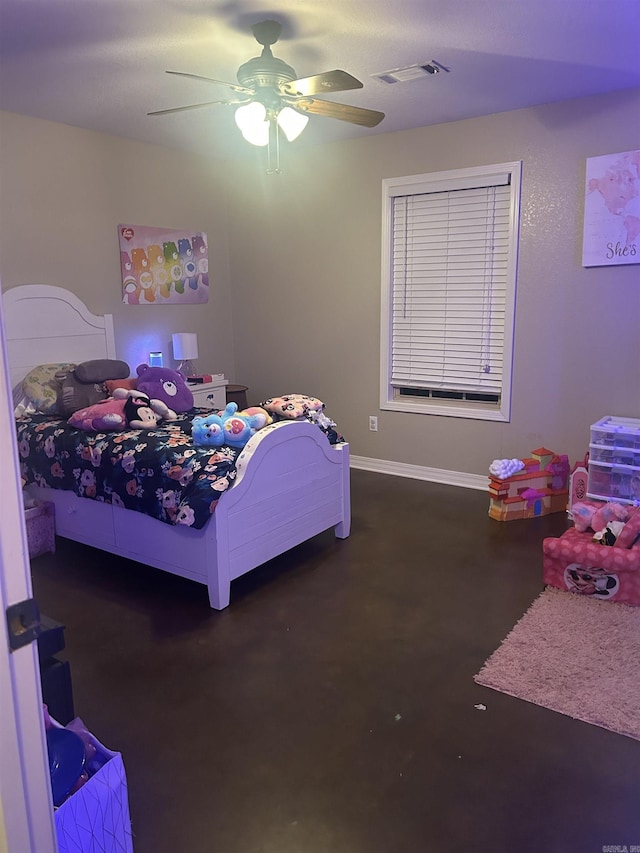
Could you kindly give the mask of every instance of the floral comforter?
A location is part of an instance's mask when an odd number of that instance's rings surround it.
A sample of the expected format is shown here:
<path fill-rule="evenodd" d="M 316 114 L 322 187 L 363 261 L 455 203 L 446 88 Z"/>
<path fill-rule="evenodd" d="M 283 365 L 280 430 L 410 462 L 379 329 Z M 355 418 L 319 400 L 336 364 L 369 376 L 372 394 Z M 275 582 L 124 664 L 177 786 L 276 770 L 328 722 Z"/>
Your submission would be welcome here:
<path fill-rule="evenodd" d="M 69 427 L 65 420 L 42 414 L 25 415 L 16 421 L 21 474 L 24 484 L 74 491 L 77 495 L 142 512 L 168 524 L 180 524 L 200 529 L 215 510 L 217 498 L 233 484 L 236 475 L 236 459 L 241 450 L 225 446 L 218 448 L 194 447 L 191 437 L 191 423 L 195 410 L 178 416 L 178 421 L 161 425 L 152 430 L 130 430 L 122 432 L 87 432 Z"/>

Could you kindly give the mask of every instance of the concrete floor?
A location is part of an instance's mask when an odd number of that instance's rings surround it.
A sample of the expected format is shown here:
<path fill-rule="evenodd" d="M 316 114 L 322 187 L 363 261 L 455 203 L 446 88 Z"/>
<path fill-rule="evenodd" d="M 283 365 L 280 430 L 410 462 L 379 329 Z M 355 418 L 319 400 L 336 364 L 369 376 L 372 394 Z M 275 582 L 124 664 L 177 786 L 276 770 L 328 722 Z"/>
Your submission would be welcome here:
<path fill-rule="evenodd" d="M 342 542 L 326 532 L 232 584 L 231 606 L 223 612 L 210 611 L 205 587 L 60 539 L 56 554 L 37 558 L 32 565 L 35 592 L 43 612 L 66 625 L 66 657 L 71 664 L 76 712 L 103 743 L 124 754 L 136 853 L 460 853 L 599 853 L 608 846 L 640 845 L 640 743 L 474 684 L 474 675 L 541 591 L 541 539 L 566 529 L 565 515 L 503 523 L 488 519 L 488 497 L 481 492 L 359 471 L 352 471 L 352 537 Z"/>

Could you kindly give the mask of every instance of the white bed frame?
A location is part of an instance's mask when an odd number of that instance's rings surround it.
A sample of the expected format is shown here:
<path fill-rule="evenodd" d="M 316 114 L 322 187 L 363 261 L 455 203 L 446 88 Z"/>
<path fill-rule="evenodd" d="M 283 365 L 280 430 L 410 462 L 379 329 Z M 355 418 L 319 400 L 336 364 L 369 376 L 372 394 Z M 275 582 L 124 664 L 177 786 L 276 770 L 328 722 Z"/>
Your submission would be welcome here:
<path fill-rule="evenodd" d="M 307 422 L 280 422 L 260 431 L 249 441 L 239 461 L 237 482 L 219 498 L 214 514 L 202 530 L 169 525 L 135 511 L 80 497 L 68 491 L 29 487 L 30 494 L 54 504 L 56 534 L 206 584 L 211 607 L 220 610 L 229 605 L 231 581 L 321 532 L 333 527 L 337 538 L 347 538 L 350 531 L 350 487 L 348 443 L 331 446 L 319 428 Z M 58 286 L 26 285 L 10 289 L 3 294 L 3 312 L 11 380 L 14 387 L 35 365 L 56 362 L 78 362 L 98 358 L 116 358 L 112 315 L 94 316 L 74 294 Z"/>

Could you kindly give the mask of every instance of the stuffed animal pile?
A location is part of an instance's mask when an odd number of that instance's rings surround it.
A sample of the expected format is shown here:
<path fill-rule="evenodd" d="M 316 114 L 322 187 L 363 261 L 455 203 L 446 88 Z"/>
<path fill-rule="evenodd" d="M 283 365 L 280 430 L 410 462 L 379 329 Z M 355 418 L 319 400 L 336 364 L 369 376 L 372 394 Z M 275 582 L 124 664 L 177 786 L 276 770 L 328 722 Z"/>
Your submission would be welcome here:
<path fill-rule="evenodd" d="M 571 514 L 576 530 L 580 532 L 593 531 L 593 541 L 609 546 L 630 547 L 640 531 L 640 509 L 635 508 L 612 502 L 595 505 L 584 502 L 578 502 L 571 507 Z"/>
<path fill-rule="evenodd" d="M 168 368 L 153 368 L 144 363 L 137 367 L 135 378 L 127 378 L 129 369 L 125 362 L 102 360 L 83 364 L 76 368 L 74 383 L 66 379 L 69 389 L 67 396 L 69 403 L 82 399 L 77 390 L 82 382 L 86 384 L 97 377 L 104 381 L 104 385 L 95 386 L 103 399 L 92 399 L 90 404 L 75 408 L 68 420 L 69 424 L 79 429 L 90 431 L 121 431 L 127 429 L 152 429 L 161 421 L 175 421 L 178 413 L 189 411 L 194 405 L 194 398 L 182 373 Z M 105 381 L 102 374 L 112 376 L 113 380 Z M 70 391 L 76 392 L 73 399 Z M 79 371 L 84 367 L 85 373 Z"/>
<path fill-rule="evenodd" d="M 161 419 L 168 421 L 176 420 L 177 414 L 160 400 L 152 400 L 140 391 L 115 388 L 112 396 L 73 413 L 67 422 L 75 428 L 90 431 L 120 431 L 128 429 L 153 429 Z"/>
<path fill-rule="evenodd" d="M 196 416 L 192 422 L 192 436 L 194 445 L 216 447 L 224 445 L 239 448 L 244 447 L 248 441 L 258 430 L 272 422 L 271 416 L 261 407 L 251 407 L 239 412 L 236 402 L 229 402 L 223 412 L 213 412 L 206 416 Z"/>

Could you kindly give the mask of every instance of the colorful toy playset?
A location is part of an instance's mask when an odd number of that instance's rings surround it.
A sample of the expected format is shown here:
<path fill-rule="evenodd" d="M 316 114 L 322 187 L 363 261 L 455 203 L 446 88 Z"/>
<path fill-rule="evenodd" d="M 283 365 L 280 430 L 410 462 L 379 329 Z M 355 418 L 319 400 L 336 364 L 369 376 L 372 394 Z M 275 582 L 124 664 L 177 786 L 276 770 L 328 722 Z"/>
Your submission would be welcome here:
<path fill-rule="evenodd" d="M 505 521 L 535 517 L 566 510 L 568 495 L 568 482 L 570 468 L 567 455 L 559 455 L 546 448 L 542 447 L 531 452 L 531 457 L 520 460 L 516 459 L 494 460 L 490 467 L 489 494 L 490 498 L 489 517 L 499 521 Z"/>

